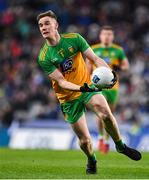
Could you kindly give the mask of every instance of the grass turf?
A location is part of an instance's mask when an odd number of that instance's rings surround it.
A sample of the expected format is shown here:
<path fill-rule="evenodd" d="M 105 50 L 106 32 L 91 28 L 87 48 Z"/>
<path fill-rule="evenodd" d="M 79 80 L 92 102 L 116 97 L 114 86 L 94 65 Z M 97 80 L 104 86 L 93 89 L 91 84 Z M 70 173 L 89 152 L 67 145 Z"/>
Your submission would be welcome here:
<path fill-rule="evenodd" d="M 149 166 L 148 161 L 149 157 L 149 153 L 143 153 L 143 157 L 141 161 L 136 162 L 131 160 L 124 156 L 115 152 L 111 152 L 107 155 L 102 155 L 97 152 L 96 153 L 98 161 L 98 175 L 86 175 L 85 172 L 86 159 L 81 151 L 62 151 L 40 150 L 16 150 L 6 149 L 0 148 L 0 179 L 23 179 L 27 178 L 32 179 L 87 179 L 143 179 L 149 179 Z"/>

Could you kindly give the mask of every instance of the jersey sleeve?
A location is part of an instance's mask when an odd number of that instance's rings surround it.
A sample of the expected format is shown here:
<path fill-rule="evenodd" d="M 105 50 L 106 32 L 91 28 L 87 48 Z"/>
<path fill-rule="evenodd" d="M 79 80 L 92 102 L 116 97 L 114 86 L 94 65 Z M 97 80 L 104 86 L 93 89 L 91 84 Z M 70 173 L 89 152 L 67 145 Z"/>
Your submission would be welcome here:
<path fill-rule="evenodd" d="M 44 72 L 44 73 L 48 75 L 52 73 L 56 68 L 56 66 L 49 61 L 47 60 L 42 60 L 38 59 L 38 61 L 37 61 L 39 65 Z"/>
<path fill-rule="evenodd" d="M 78 42 L 77 40 L 78 46 L 80 51 L 83 52 L 88 48 L 90 47 L 86 40 L 79 34 L 77 34 L 77 38 Z"/>
<path fill-rule="evenodd" d="M 119 59 L 122 61 L 127 58 L 123 49 L 124 48 L 121 48 L 119 54 Z"/>

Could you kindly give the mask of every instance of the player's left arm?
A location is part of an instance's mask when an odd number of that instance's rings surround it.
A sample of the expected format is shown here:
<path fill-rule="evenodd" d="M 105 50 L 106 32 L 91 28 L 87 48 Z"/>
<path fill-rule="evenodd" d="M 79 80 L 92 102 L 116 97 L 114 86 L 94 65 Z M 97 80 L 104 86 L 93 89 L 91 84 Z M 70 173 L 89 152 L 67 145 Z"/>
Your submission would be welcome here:
<path fill-rule="evenodd" d="M 90 47 L 86 49 L 83 53 L 83 54 L 85 57 L 86 58 L 91 61 L 93 62 L 94 65 L 95 63 L 96 67 L 104 66 L 109 68 L 110 69 L 111 69 L 105 61 L 96 55 Z"/>
<path fill-rule="evenodd" d="M 104 66 L 110 69 L 112 72 L 114 76 L 113 82 L 113 86 L 115 84 L 117 80 L 117 76 L 115 72 L 112 70 L 111 69 L 109 65 L 108 67 L 108 64 L 102 59 L 96 55 L 86 41 L 82 36 L 78 35 L 78 37 L 76 43 L 78 43 L 78 48 L 80 52 L 82 52 L 83 55 L 85 59 L 87 59 L 91 60 L 93 64 L 95 64 L 96 67 Z"/>
<path fill-rule="evenodd" d="M 92 61 L 87 58 L 86 57 L 85 61 L 87 69 L 90 75 L 91 73 L 92 75 L 93 69 L 93 65 Z"/>
<path fill-rule="evenodd" d="M 94 64 L 98 67 L 102 66 L 109 67 L 107 68 L 111 69 L 106 62 L 95 54 L 87 42 L 81 35 L 77 34 L 76 44 L 78 45 L 78 49 L 81 53 L 82 51 L 82 53 L 85 58 L 86 60 L 86 58 L 92 61 L 93 63 Z"/>
<path fill-rule="evenodd" d="M 96 55 L 90 47 L 88 48 L 83 52 L 83 56 L 86 56 L 84 57 L 88 59 L 86 60 L 91 60 L 96 66 L 97 67 L 104 66 L 110 69 L 112 72 L 114 76 L 112 87 L 111 85 L 108 87 L 106 88 L 112 88 L 115 84 L 117 81 L 117 76 L 115 72 L 116 71 L 111 70 L 111 69 L 105 61 Z"/>

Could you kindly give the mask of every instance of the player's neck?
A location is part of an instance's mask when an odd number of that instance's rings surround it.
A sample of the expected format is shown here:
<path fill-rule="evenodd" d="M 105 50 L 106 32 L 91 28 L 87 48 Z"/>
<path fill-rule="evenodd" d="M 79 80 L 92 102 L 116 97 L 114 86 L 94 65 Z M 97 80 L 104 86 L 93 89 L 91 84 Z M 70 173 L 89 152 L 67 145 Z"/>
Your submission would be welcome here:
<path fill-rule="evenodd" d="M 107 44 L 105 43 L 101 43 L 102 47 L 107 48 L 111 47 L 112 45 L 112 43 Z"/>
<path fill-rule="evenodd" d="M 58 32 L 51 38 L 47 38 L 46 40 L 48 44 L 48 45 L 53 46 L 57 46 L 55 45 L 59 44 L 60 38 L 61 38 L 59 33 Z"/>

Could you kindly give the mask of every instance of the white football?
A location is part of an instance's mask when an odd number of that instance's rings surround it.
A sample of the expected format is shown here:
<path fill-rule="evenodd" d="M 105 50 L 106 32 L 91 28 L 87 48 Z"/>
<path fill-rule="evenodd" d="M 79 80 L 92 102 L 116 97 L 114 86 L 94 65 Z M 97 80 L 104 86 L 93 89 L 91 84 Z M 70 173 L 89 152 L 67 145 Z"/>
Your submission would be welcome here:
<path fill-rule="evenodd" d="M 104 86 L 113 84 L 113 80 L 114 76 L 112 72 L 109 68 L 103 66 L 96 68 L 93 72 L 91 78 L 93 84 L 97 87 L 104 87 Z"/>

